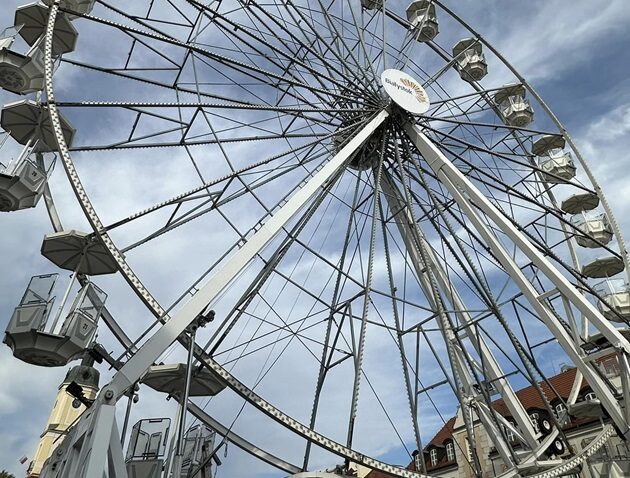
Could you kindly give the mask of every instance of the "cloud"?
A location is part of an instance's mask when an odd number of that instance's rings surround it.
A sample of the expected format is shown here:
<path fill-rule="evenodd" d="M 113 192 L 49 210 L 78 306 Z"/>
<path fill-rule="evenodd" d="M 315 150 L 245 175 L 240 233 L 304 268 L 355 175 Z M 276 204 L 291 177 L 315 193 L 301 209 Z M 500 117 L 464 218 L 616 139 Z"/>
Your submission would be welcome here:
<path fill-rule="evenodd" d="M 567 73 L 594 58 L 606 45 L 625 36 L 629 13 L 622 0 L 594 3 L 583 0 L 571 3 L 570 12 L 565 1 L 510 2 L 495 0 L 491 2 L 469 2 L 453 6 L 530 79 L 543 88 L 558 80 L 577 81 Z M 181 148 L 74 155 L 79 171 L 98 210 L 106 221 L 113 221 L 199 184 L 193 164 Z M 381 327 L 371 323 L 368 330 L 364 369 L 377 395 L 363 379 L 355 445 L 369 455 L 406 457 L 389 419 L 401 430 L 403 442 L 413 450 L 407 399 L 403 388 L 400 358 L 390 335 Z M 167 305 L 197 278 L 238 236 L 216 212 L 203 219 L 169 233 L 147 247 L 128 252 L 129 260 L 158 299 Z M 23 471 L 16 463 L 21 454 L 31 455 L 64 369 L 42 370 L 14 361 L 5 346 L 0 352 L 0 381 L 9 385 L 0 391 L 0 418 L 3 436 L 11 436 L 0 451 L 0 463 L 18 475 Z M 307 423 L 310 413 L 318 363 L 294 337 L 286 351 L 269 347 L 239 361 L 234 373 L 248 384 L 254 384 L 260 373 L 270 372 L 257 389 L 266 399 Z M 1 231 L 0 282 L 0 310 L 6 324 L 30 275 L 52 269 L 38 253 L 43 234 L 51 231 L 42 204 L 35 210 L 0 216 Z M 579 114 L 577 139 L 616 210 L 623 211 L 630 195 L 623 163 L 627 155 L 630 107 L 627 101 L 595 117 Z M 228 390 L 211 401 L 208 410 L 227 425 L 238 415 L 234 429 L 260 446 L 301 464 L 304 442 L 249 406 L 239 415 L 242 401 Z M 102 76 L 63 65 L 57 77 L 58 99 L 75 96 L 81 99 L 144 99 L 154 101 L 174 101 L 169 91 L 135 82 L 105 80 Z M 317 429 L 344 442 L 353 373 L 349 361 L 333 369 L 325 385 L 323 405 Z M 99 110 L 88 115 L 68 109 L 63 110 L 79 129 L 77 144 L 107 144 L 127 134 L 136 112 Z M 154 320 L 119 275 L 94 279 L 109 295 L 108 307 L 134 339 Z M 312 291 L 325 291 L 325 302 L 331 299 L 331 268 L 296 246 L 283 260 L 281 270 Z M 347 208 L 336 201 L 318 228 L 308 227 L 304 234 L 310 246 L 335 264 L 345 229 Z M 305 318 L 312 309 L 324 308 L 292 286 L 282 289 L 285 282 L 276 275 L 260 295 L 273 302 L 283 320 Z M 51 182 L 64 224 L 69 228 L 88 228 L 59 163 Z M 99 34 L 90 35 L 88 22 L 82 21 L 78 59 L 86 59 L 94 49 L 103 65 L 118 64 L 121 35 L 104 42 Z M 236 477 L 281 475 L 231 447 L 220 474 Z M 140 403 L 133 408 L 131 424 L 145 416 L 174 416 L 174 402 L 165 403 L 164 397 L 142 388 Z M 241 167 L 288 146 L 259 142 L 225 146 L 230 157 Z M 204 176 L 212 178 L 227 173 L 227 167 L 217 146 L 192 151 Z M 240 232 L 249 229 L 263 212 L 262 205 L 243 207 L 237 200 L 223 209 Z M 276 329 L 268 325 L 256 331 L 259 321 L 243 319 L 226 345 L 237 345 Z M 114 232 L 116 240 L 130 243 L 168 218 L 157 214 L 140 224 Z M 297 174 L 259 190 L 265 206 L 273 205 L 297 179 Z M 421 401 L 422 433 L 425 440 L 443 423 L 428 400 Z M 254 270 L 248 270 L 218 304 L 218 314 L 224 316 L 253 276 Z M 443 376 L 426 345 L 421 352 L 422 376 L 426 386 Z M 405 305 L 407 325 L 426 318 L 426 300 L 417 293 L 407 292 L 407 298 L 420 306 Z M 392 324 L 391 302 L 379 295 L 370 306 L 370 320 Z M 391 254 L 397 282 L 410 291 L 415 286 L 401 254 Z M 455 401 L 446 386 L 431 393 L 444 417 L 455 412 Z M 367 229 L 362 232 L 362 248 L 349 269 L 358 282 L 365 277 Z M 227 118 L 213 117 L 214 124 L 229 129 L 244 120 L 263 119 L 263 115 L 226 113 Z M 376 253 L 375 288 L 388 291 L 383 253 Z M 318 357 L 319 349 L 313 342 L 323 340 L 323 326 L 302 331 L 302 338 Z M 449 22 L 445 17 L 439 39 L 449 46 L 467 32 L 448 29 Z M 268 305 L 260 301 L 248 310 L 281 326 Z M 339 460 L 332 455 L 315 449 L 313 467 L 324 467 Z M 470 90 L 455 74 L 444 77 L 449 92 Z M 435 68 L 439 60 L 418 50 L 418 68 Z M 507 72 L 494 61 L 488 85 L 508 78 Z M 122 352 L 109 333 L 103 330 L 99 338 L 111 351 Z M 175 345 L 161 360 L 182 361 L 185 353 Z M 158 130 L 158 122 L 149 121 L 140 126 L 138 134 Z M 142 56 L 143 64 L 161 65 L 156 54 Z M 446 362 L 442 341 L 434 332 L 437 354 Z M 340 188 L 336 193 L 348 203 L 353 190 Z M 15 155 L 19 148 L 9 142 L 3 154 Z M 1 10 L 11 11 L 18 1 L 5 1 Z M 346 286 L 344 298 L 357 291 L 356 284 Z M 196 126 L 194 134 L 209 135 L 203 124 Z M 351 333 L 346 321 L 342 338 L 349 342 Z M 278 128 L 274 118 L 257 126 Z M 354 315 L 360 315 L 361 300 L 354 300 Z M 407 2 L 392 2 L 401 13 Z M 199 335 L 205 341 L 214 329 L 210 328 Z M 315 315 L 304 321 L 306 325 L 322 319 Z M 346 351 L 351 347 L 340 339 L 339 348 Z M 269 337 L 284 337 L 290 334 L 273 332 Z M 245 349 L 244 345 L 230 355 L 232 359 Z M 622 231 L 630 226 L 622 214 Z M 265 339 L 247 345 L 248 352 Z M 362 227 L 368 207 L 360 213 Z M 376 395 L 389 413 L 386 418 Z M 121 424 L 124 405 L 117 410 Z M 209 68 L 203 69 L 209 77 L 216 78 Z M 474 304 L 474 297 L 469 293 L 464 298 Z M 2 93 L 4 103 L 14 98 Z M 155 73 L 157 79 L 168 75 Z"/>

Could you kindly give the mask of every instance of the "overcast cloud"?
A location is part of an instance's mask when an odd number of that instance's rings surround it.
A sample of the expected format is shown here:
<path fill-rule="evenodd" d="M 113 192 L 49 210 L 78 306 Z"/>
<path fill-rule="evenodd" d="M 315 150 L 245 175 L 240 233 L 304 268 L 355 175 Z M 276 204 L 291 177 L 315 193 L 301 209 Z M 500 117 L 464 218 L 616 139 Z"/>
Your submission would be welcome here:
<path fill-rule="evenodd" d="M 626 213 L 630 192 L 627 158 L 630 144 L 630 85 L 627 56 L 630 39 L 630 9 L 625 0 L 539 0 L 524 2 L 517 0 L 494 0 L 470 2 L 444 1 L 500 51 L 533 84 L 567 128 L 599 180 L 626 238 L 630 232 L 630 219 Z M 14 360 L 7 346 L 0 346 L 0 466 L 21 477 L 26 468 L 17 462 L 22 455 L 31 457 L 66 369 L 43 369 Z M 167 179 L 160 175 L 162 161 L 183 160 L 184 153 L 159 152 L 122 152 L 105 164 L 96 160 L 78 166 L 88 185 L 102 179 L 101 188 L 94 188 L 93 200 L 109 222 L 182 191 L 177 187 L 192 182 L 193 171 L 170 168 Z M 203 236 L 190 237 L 185 228 L 157 241 L 160 253 L 138 251 L 129 255 L 133 266 L 144 271 L 143 279 L 151 291 L 167 304 L 208 267 L 211 255 L 234 241 L 235 233 L 208 223 Z M 31 275 L 55 271 L 53 266 L 39 254 L 42 237 L 52 229 L 42 203 L 36 209 L 0 215 L 0 327 L 5 327 Z M 292 363 L 313 371 L 316 361 L 295 344 L 288 348 L 277 369 L 278 381 L 271 374 L 256 391 L 298 419 L 307 423 L 314 376 L 296 372 L 289 387 L 279 381 Z M 370 338 L 371 354 L 366 356 L 365 365 L 381 399 L 393 413 L 391 418 L 396 424 L 407 419 L 406 402 L 400 383 L 392 378 L 390 369 L 401 364 L 386 333 L 380 338 Z M 390 462 L 406 464 L 408 453 L 386 423 L 384 415 L 364 382 L 363 417 L 375 414 L 375 419 L 361 422 L 359 447 Z M 287 438 L 284 429 L 247 406 L 233 429 L 264 445 L 271 451 L 301 465 L 303 441 Z M 115 317 L 125 317 L 125 329 L 134 338 L 153 321 L 150 315 L 119 276 L 99 278 L 97 283 L 111 296 L 107 306 Z M 346 385 L 349 368 L 332 376 L 326 387 L 328 411 L 321 419 L 320 430 L 342 441 L 349 399 L 334 392 Z M 89 230 L 62 170 L 60 163 L 50 182 L 66 228 Z M 240 478 L 284 475 L 231 447 L 218 476 Z M 131 423 L 143 417 L 174 416 L 174 405 L 155 393 L 142 391 L 140 404 L 134 408 Z M 106 145 L 129 126 L 119 118 L 104 114 L 103 120 L 82 140 Z M 228 390 L 212 402 L 211 411 L 227 425 L 239 412 L 242 402 Z M 312 286 L 323 284 L 331 271 L 311 270 L 307 259 L 297 275 Z M 241 231 L 251 226 L 263 210 L 257 206 L 237 214 Z M 18 0 L 4 0 L 0 8 L 1 27 L 10 25 Z M 426 439 L 442 425 L 442 419 L 426 412 L 422 437 Z M 335 463 L 335 457 L 315 450 L 313 464 L 320 466 Z M 242 158 L 243 164 L 259 152 L 234 146 L 229 153 Z M 106 330 L 102 330 L 98 339 L 119 354 L 120 348 Z M 0 150 L 2 163 L 15 156 L 17 149 L 10 141 Z M 77 84 L 81 77 L 61 76 L 58 85 L 60 91 Z M 279 303 L 278 308 L 295 314 L 306 304 Z M 178 263 L 180 250 L 205 260 Z M 130 243 L 138 231 L 129 228 L 117 238 Z M 174 347 L 165 361 L 183 360 L 183 352 Z M 258 369 L 240 370 L 238 376 L 255 380 Z M 454 411 L 452 399 L 442 402 L 445 418 Z M 15 101 L 16 97 L 0 90 L 0 104 Z M 550 356 L 548 374 L 560 365 L 561 358 Z M 140 191 L 133 187 L 132 177 L 142 178 L 144 188 Z M 405 434 L 402 441 L 412 450 L 414 437 Z M 79 38 L 79 42 L 102 42 L 101 37 Z M 112 375 L 101 366 L 101 384 Z M 391 1 L 402 14 L 407 2 Z M 334 248 L 335 238 L 316 246 Z M 491 71 L 491 78 L 499 81 L 504 72 Z M 268 191 L 269 203 L 282 192 Z M 288 256 L 287 271 L 299 256 Z M 75 125 L 90 120 L 76 115 Z M 297 292 L 287 292 L 287 297 L 298 298 Z M 252 274 L 250 270 L 242 279 L 244 283 Z M 89 94 L 91 84 L 80 90 Z M 62 282 L 68 281 L 68 274 L 62 273 Z M 172 278 L 177 277 L 178 287 L 173 287 Z M 381 263 L 379 274 L 386 272 Z M 122 93 L 133 97 L 134 91 Z"/>

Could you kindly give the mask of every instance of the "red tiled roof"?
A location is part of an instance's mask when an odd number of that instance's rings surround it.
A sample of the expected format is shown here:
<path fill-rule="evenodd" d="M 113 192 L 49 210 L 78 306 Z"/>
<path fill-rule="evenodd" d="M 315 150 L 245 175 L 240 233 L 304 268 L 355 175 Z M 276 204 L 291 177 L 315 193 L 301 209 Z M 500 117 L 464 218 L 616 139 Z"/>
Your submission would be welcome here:
<path fill-rule="evenodd" d="M 453 417 L 447 421 L 444 425 L 427 445 L 425 449 L 431 446 L 438 445 L 442 445 L 446 439 L 452 438 L 452 435 L 456 419 L 456 417 Z"/>
<path fill-rule="evenodd" d="M 430 465 L 430 461 L 426 460 L 425 463 L 427 471 L 429 472 L 445 468 L 456 465 L 457 463 L 455 459 L 449 461 L 446 454 L 442 454 L 439 459 L 436 465 Z"/>
<path fill-rule="evenodd" d="M 565 400 L 569 397 L 577 372 L 577 368 L 571 368 L 547 379 L 547 382 L 538 382 L 549 402 L 553 402 L 559 397 Z M 544 409 L 545 405 L 535 386 L 531 385 L 515 393 L 526 410 L 535 409 Z M 429 443 L 425 446 L 424 453 L 432 446 L 442 446 L 445 441 L 452 438 L 456 417 L 451 417 L 435 435 Z M 493 401 L 492 407 L 503 416 L 511 415 L 503 399 Z M 434 470 L 446 467 L 456 463 L 455 461 L 449 462 L 443 453 L 437 464 L 433 467 L 425 460 L 428 470 Z M 566 429 L 588 423 L 595 420 L 589 417 L 585 417 L 573 421 L 564 428 Z M 373 469 L 365 478 L 387 478 L 390 476 Z M 590 386 L 583 378 L 579 388 L 581 393 Z M 596 362 L 602 364 L 611 359 L 613 355 L 598 358 Z M 411 470 L 415 470 L 415 465 L 413 461 L 405 468 Z"/>
<path fill-rule="evenodd" d="M 434 437 L 427 445 L 425 449 L 431 446 L 442 446 L 445 440 L 452 439 L 452 435 L 456 419 L 456 417 L 452 417 L 447 421 Z M 446 455 L 443 455 L 436 465 L 432 467 L 427 464 L 427 469 L 434 469 L 441 468 L 446 465 L 455 464 L 455 461 L 448 462 Z M 390 476 L 378 471 L 374 470 L 366 475 L 366 478 L 389 478 Z M 413 459 L 405 469 L 416 471 Z"/>
<path fill-rule="evenodd" d="M 571 391 L 575 379 L 577 368 L 571 368 L 559 374 L 547 379 L 549 385 L 545 382 L 540 382 L 539 384 L 543 391 L 548 401 L 552 402 L 558 398 L 567 399 Z M 541 410 L 545 408 L 542 398 L 534 386 L 529 386 L 515 393 L 526 410 L 537 408 Z M 509 416 L 510 413 L 503 399 L 499 399 L 493 402 L 493 407 L 496 411 L 505 416 Z M 588 385 L 583 379 L 579 390 L 585 389 Z"/>

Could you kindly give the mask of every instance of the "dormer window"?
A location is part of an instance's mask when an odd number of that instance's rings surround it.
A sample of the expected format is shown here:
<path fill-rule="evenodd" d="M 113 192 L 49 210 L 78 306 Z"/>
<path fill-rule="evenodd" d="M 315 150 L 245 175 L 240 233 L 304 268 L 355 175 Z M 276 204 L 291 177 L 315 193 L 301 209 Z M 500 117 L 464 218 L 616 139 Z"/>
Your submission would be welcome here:
<path fill-rule="evenodd" d="M 540 430 L 538 422 L 539 414 L 537 413 L 530 413 L 529 415 L 531 423 L 533 428 L 536 433 L 540 433 Z"/>
<path fill-rule="evenodd" d="M 501 424 L 501 427 L 506 436 L 508 441 L 512 443 L 515 439 L 515 435 L 512 429 L 507 426 L 503 424 Z"/>
<path fill-rule="evenodd" d="M 561 420 L 565 414 L 567 410 L 567 409 L 566 405 L 562 402 L 559 403 L 554 406 L 554 414 L 558 420 Z"/>
<path fill-rule="evenodd" d="M 446 445 L 446 449 L 447 459 L 450 463 L 451 462 L 455 460 L 455 453 L 454 446 L 453 442 L 449 442 Z"/>
<path fill-rule="evenodd" d="M 436 466 L 438 462 L 438 455 L 437 450 L 436 448 L 432 448 L 430 451 L 430 460 L 431 466 Z"/>

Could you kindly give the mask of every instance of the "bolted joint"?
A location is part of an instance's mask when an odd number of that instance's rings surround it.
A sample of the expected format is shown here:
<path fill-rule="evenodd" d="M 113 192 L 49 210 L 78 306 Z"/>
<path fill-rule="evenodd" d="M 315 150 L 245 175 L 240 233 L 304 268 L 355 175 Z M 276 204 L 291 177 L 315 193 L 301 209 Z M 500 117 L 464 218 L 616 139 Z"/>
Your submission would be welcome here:
<path fill-rule="evenodd" d="M 190 323 L 186 329 L 186 332 L 192 335 L 200 328 L 204 327 L 209 323 L 213 321 L 215 317 L 215 310 L 210 310 L 206 312 L 202 312 Z"/>
<path fill-rule="evenodd" d="M 202 328 L 209 323 L 215 320 L 215 315 L 216 315 L 214 310 L 210 310 L 207 312 L 203 312 L 197 317 L 195 321 L 198 327 Z"/>
<path fill-rule="evenodd" d="M 105 391 L 104 395 L 104 399 L 107 401 L 109 401 L 113 399 L 114 398 L 114 394 L 113 390 L 109 389 Z"/>

